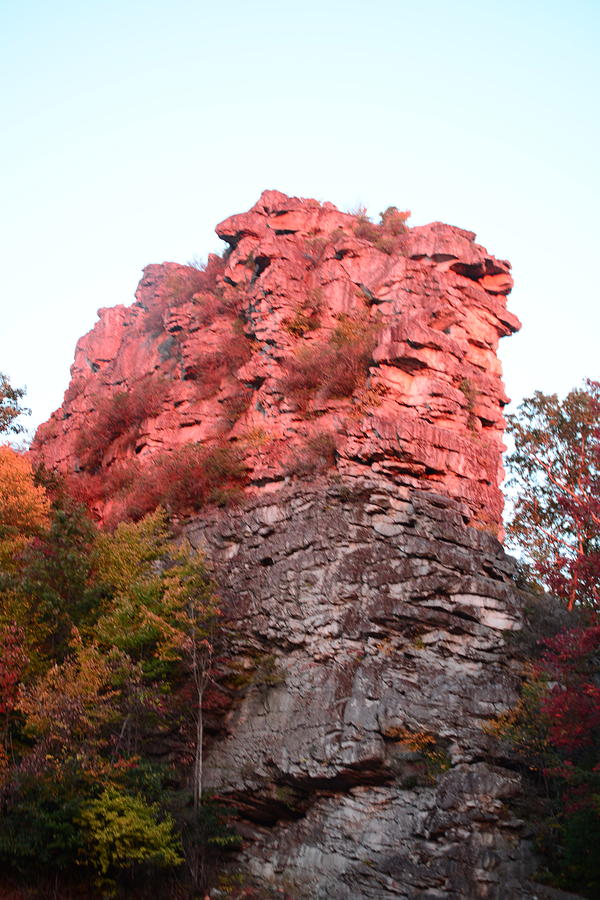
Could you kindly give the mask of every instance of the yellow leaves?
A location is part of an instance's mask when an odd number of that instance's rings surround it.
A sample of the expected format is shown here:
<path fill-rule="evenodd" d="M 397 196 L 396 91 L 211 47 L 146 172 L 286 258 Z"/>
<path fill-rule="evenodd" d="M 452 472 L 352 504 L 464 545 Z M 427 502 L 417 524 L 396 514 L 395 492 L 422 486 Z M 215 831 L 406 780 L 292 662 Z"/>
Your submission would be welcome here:
<path fill-rule="evenodd" d="M 84 646 L 78 633 L 74 631 L 74 653 L 62 663 L 53 665 L 32 687 L 22 688 L 16 707 L 25 717 L 27 731 L 39 738 L 46 738 L 61 748 L 67 750 L 82 739 L 98 740 L 100 728 L 113 718 L 114 712 L 110 703 L 119 694 L 112 686 L 115 674 L 122 660 L 102 653 L 95 645 Z"/>
<path fill-rule="evenodd" d="M 113 887 L 110 879 L 107 884 L 104 879 L 111 874 L 127 868 L 136 863 L 150 862 L 157 866 L 166 867 L 177 866 L 183 861 L 179 839 L 175 832 L 175 823 L 172 817 L 167 815 L 161 819 L 158 804 L 149 803 L 139 796 L 133 796 L 113 788 L 108 788 L 97 798 L 86 803 L 81 810 L 79 822 L 83 827 L 86 840 L 88 860 L 96 869 L 103 887 Z"/>
<path fill-rule="evenodd" d="M 123 523 L 111 534 L 100 535 L 96 544 L 95 565 L 99 578 L 114 591 L 95 627 L 95 634 L 101 645 L 118 647 L 139 662 L 148 678 L 160 678 L 181 661 L 197 660 L 205 655 L 202 643 L 211 637 L 219 614 L 212 581 L 208 574 L 202 557 L 191 549 L 178 546 L 172 541 L 165 512 L 158 510 L 137 523 Z"/>
<path fill-rule="evenodd" d="M 7 446 L 0 446 L 0 566 L 7 568 L 14 568 L 15 556 L 24 549 L 30 539 L 41 532 L 47 525 L 50 504 L 43 488 L 35 485 L 31 466 L 26 457 Z"/>
<path fill-rule="evenodd" d="M 127 593 L 132 585 L 153 580 L 157 576 L 156 561 L 165 554 L 169 538 L 168 521 L 165 511 L 160 508 L 137 523 L 121 523 L 112 534 L 102 534 L 98 536 L 95 555 L 95 566 L 99 579 L 112 586 L 119 593 Z"/>

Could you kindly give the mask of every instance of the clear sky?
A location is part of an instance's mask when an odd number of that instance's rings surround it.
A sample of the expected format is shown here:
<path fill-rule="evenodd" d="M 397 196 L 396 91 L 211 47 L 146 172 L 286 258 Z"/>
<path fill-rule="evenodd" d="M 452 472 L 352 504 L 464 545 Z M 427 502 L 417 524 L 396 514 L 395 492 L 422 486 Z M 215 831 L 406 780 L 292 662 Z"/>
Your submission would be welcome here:
<path fill-rule="evenodd" d="M 220 248 L 213 226 L 228 215 L 248 209 L 265 187 L 333 202 L 345 210 L 362 203 L 374 217 L 389 204 L 412 210 L 412 225 L 438 219 L 472 230 L 494 255 L 512 260 L 516 284 L 510 307 L 525 323 L 521 334 L 502 342 L 507 391 L 516 401 L 536 389 L 564 393 L 586 376 L 599 377 L 600 117 L 600 0 L 452 0 L 318 0 L 228 1 L 82 0 L 0 0 L 1 139 L 0 143 L 2 303 L 0 366 L 15 386 L 25 386 L 36 425 L 61 403 L 77 338 L 92 327 L 98 307 L 131 302 L 144 264 L 169 260 L 184 262 Z"/>

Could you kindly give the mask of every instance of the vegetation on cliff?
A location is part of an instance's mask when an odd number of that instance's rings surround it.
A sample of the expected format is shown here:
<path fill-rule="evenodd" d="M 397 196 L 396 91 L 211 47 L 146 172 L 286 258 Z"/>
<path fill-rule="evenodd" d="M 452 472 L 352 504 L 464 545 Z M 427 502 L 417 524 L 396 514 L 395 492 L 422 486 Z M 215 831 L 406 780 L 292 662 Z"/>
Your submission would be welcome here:
<path fill-rule="evenodd" d="M 496 360 L 498 340 L 519 328 L 519 321 L 505 308 L 512 285 L 510 265 L 477 244 L 473 233 L 439 223 L 407 228 L 407 213 L 390 206 L 375 224 L 360 210 L 348 214 L 329 204 L 266 190 L 249 211 L 228 218 L 215 229 L 227 246 L 221 257 L 211 253 L 206 266 L 169 263 L 146 266 L 132 305 L 102 309 L 94 329 L 78 341 L 70 384 L 61 406 L 38 431 L 31 448 L 38 461 L 61 471 L 96 518 L 114 523 L 141 516 L 159 504 L 182 516 L 208 503 L 226 504 L 246 484 L 258 490 L 307 475 L 306 465 L 294 466 L 321 434 L 328 434 L 336 453 L 319 454 L 318 469 L 327 461 L 343 476 L 367 474 L 375 465 L 381 477 L 408 487 L 444 493 L 463 504 L 471 524 L 498 535 L 501 525 L 500 461 L 505 397 Z M 196 457 L 211 450 L 222 461 L 228 450 L 244 472 L 237 478 L 231 465 L 221 482 L 197 494 L 193 504 L 165 489 L 191 461 L 181 448 L 192 445 Z M 261 445 L 252 438 L 260 430 L 267 436 Z"/>

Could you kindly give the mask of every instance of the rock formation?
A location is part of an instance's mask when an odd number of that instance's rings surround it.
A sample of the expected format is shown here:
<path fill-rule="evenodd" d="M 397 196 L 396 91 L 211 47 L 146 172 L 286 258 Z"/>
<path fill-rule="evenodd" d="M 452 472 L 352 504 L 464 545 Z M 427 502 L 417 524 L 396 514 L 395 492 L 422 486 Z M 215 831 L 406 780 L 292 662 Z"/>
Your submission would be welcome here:
<path fill-rule="evenodd" d="M 222 258 L 212 256 L 205 270 L 171 264 L 147 267 L 132 306 L 101 310 L 97 326 L 79 342 L 64 404 L 38 432 L 32 453 L 64 474 L 106 522 L 144 511 L 144 503 L 164 502 L 183 519 L 184 534 L 211 559 L 236 635 L 232 649 L 243 688 L 207 744 L 206 778 L 209 788 L 237 808 L 244 844 L 229 868 L 262 896 L 301 898 L 530 898 L 554 895 L 529 881 L 535 868 L 523 824 L 509 805 L 521 790 L 519 776 L 506 767 L 486 726 L 517 700 L 520 677 L 509 636 L 522 627 L 522 601 L 513 584 L 513 566 L 495 537 L 501 532 L 501 462 L 504 395 L 496 352 L 498 339 L 519 327 L 504 303 L 512 285 L 510 266 L 474 243 L 474 234 L 439 223 L 409 229 L 397 209 L 386 210 L 379 225 L 324 204 L 267 191 L 249 212 L 229 218 L 216 229 L 229 248 Z M 224 509 L 232 486 L 245 488 L 240 505 Z"/>
<path fill-rule="evenodd" d="M 106 513 L 105 499 L 92 478 L 110 475 L 112 511 L 118 515 L 118 500 L 152 458 L 195 441 L 209 447 L 224 443 L 242 455 L 250 492 L 272 489 L 291 477 L 334 464 L 343 479 L 375 473 L 393 483 L 434 491 L 459 500 L 466 522 L 497 532 L 501 525 L 502 496 L 500 492 L 504 394 L 496 351 L 498 339 L 519 327 L 517 319 L 506 310 L 505 297 L 512 285 L 509 262 L 497 260 L 474 242 L 473 233 L 438 223 L 407 229 L 404 215 L 390 208 L 379 226 L 325 204 L 267 191 L 248 213 L 232 216 L 216 228 L 229 248 L 224 258 L 210 257 L 206 272 L 174 264 L 147 266 L 132 306 L 101 309 L 99 323 L 77 345 L 70 386 L 61 407 L 39 431 L 32 450 L 48 464 L 79 475 L 80 488 L 90 491 L 99 514 Z"/>
<path fill-rule="evenodd" d="M 249 678 L 245 698 L 231 710 L 224 729 L 207 752 L 207 786 L 240 810 L 245 846 L 230 868 L 267 897 L 270 886 L 296 900 L 307 898 L 420 898 L 528 898 L 556 896 L 527 881 L 535 867 L 525 836 L 527 828 L 510 807 L 521 791 L 520 777 L 496 758 L 497 745 L 486 729 L 498 714 L 516 703 L 520 676 L 508 636 L 521 627 L 522 602 L 512 583 L 513 565 L 493 536 L 466 526 L 457 501 L 427 492 L 395 488 L 379 478 L 348 484 L 323 483 L 261 497 L 251 508 L 193 523 L 187 532 L 193 544 L 204 549 L 215 563 L 222 595 L 234 613 L 238 638 L 235 657 Z"/>

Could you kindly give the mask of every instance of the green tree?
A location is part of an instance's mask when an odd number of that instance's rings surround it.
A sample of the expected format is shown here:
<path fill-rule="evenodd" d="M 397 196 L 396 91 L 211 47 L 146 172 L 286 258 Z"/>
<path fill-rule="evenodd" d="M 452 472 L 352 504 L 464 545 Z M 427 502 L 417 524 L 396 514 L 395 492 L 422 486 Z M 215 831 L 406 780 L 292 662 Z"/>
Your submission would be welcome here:
<path fill-rule="evenodd" d="M 180 843 L 185 844 L 185 861 L 195 887 L 204 882 L 218 855 L 237 843 L 220 814 L 213 821 L 206 812 L 202 789 L 203 713 L 220 624 L 214 586 L 201 556 L 176 544 L 165 513 L 160 509 L 135 524 L 123 523 L 112 533 L 100 532 L 79 507 L 62 496 L 58 485 L 48 485 L 53 504 L 40 486 L 44 514 L 0 581 L 0 859 L 14 874 L 31 873 L 38 888 L 55 873 L 66 887 L 90 879 L 79 864 L 83 861 L 95 871 L 103 889 L 123 888 L 129 877 L 153 876 L 180 863 Z M 155 759 L 167 754 L 171 764 L 162 779 Z M 176 815 L 182 841 L 177 838 L 167 810 Z M 27 470 L 27 485 L 35 487 L 31 470 Z"/>
<path fill-rule="evenodd" d="M 13 584 L 19 595 L 22 613 L 26 620 L 30 640 L 35 641 L 39 653 L 46 659 L 61 659 L 68 651 L 73 627 L 86 631 L 98 614 L 98 607 L 105 589 L 98 581 L 93 570 L 93 556 L 98 531 L 84 507 L 61 494 L 55 498 L 50 511 L 48 527 L 24 550 L 18 575 Z"/>
<path fill-rule="evenodd" d="M 71 760 L 76 760 L 78 769 L 97 775 L 104 773 L 109 767 L 107 757 L 114 746 L 124 718 L 123 699 L 127 683 L 136 679 L 136 669 L 127 656 L 115 649 L 103 653 L 95 643 L 85 645 L 76 630 L 72 639 L 72 652 L 64 661 L 53 665 L 30 685 L 22 687 L 16 707 L 23 716 L 23 729 L 26 736 L 36 742 L 28 757 L 41 769 L 62 769 Z"/>
<path fill-rule="evenodd" d="M 220 615 L 214 586 L 201 555 L 174 545 L 170 539 L 165 512 L 161 508 L 137 523 L 121 523 L 113 534 L 102 535 L 98 540 L 96 551 L 96 565 L 99 576 L 106 581 L 114 593 L 96 627 L 95 633 L 100 641 L 119 648 L 140 663 L 147 678 L 153 680 L 163 677 L 174 679 L 190 678 L 194 692 L 194 767 L 191 781 L 195 808 L 201 804 L 203 774 L 203 699 L 210 680 Z"/>

